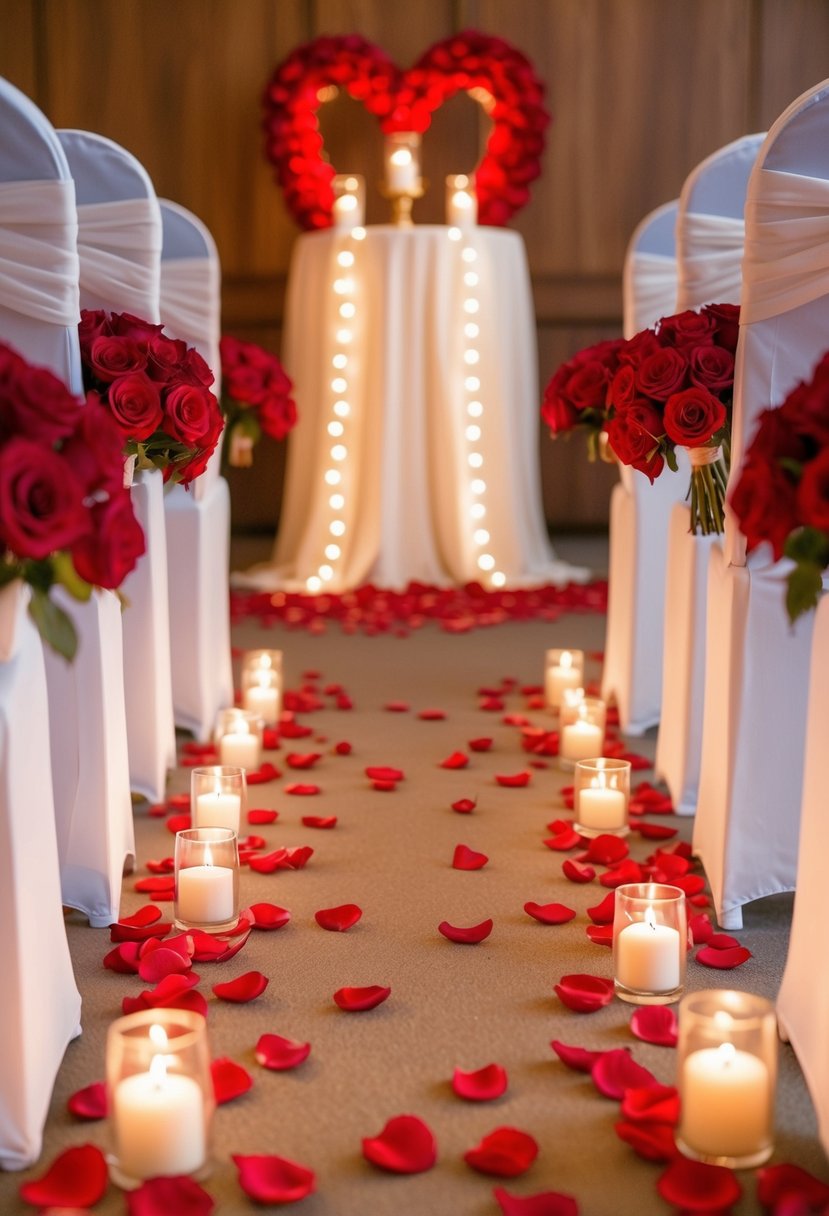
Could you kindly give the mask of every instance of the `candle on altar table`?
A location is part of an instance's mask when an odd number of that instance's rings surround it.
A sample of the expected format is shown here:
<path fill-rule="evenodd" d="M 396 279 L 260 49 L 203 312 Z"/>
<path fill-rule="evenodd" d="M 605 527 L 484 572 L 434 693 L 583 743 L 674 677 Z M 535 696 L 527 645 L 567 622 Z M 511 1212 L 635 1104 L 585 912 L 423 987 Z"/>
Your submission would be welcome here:
<path fill-rule="evenodd" d="M 113 1118 L 118 1164 L 121 1172 L 133 1179 L 192 1174 L 203 1166 L 206 1156 L 206 1123 L 202 1088 L 191 1076 L 168 1072 L 168 1057 L 160 1053 L 152 1057 L 148 1071 L 127 1076 L 116 1085 L 113 1098 Z M 164 1035 L 163 1027 L 154 1025 L 149 1032 L 160 1031 Z"/>
<path fill-rule="evenodd" d="M 648 909 L 645 919 L 628 925 L 619 932 L 615 943 L 614 956 L 615 979 L 622 987 L 636 992 L 649 993 L 671 992 L 679 987 L 681 974 L 681 940 L 679 932 L 670 926 L 656 923 L 652 909 Z"/>
<path fill-rule="evenodd" d="M 475 199 L 468 188 L 459 188 L 450 193 L 447 203 L 447 213 L 446 220 L 448 225 L 463 229 L 474 226 L 475 220 Z"/>
<path fill-rule="evenodd" d="M 334 199 L 333 212 L 334 224 L 337 228 L 350 230 L 361 222 L 358 216 L 359 201 L 356 195 L 352 193 L 345 193 Z"/>
<path fill-rule="evenodd" d="M 405 147 L 399 147 L 392 152 L 387 161 L 387 186 L 389 190 L 406 193 L 416 188 L 418 183 L 418 169 L 411 150 Z"/>
<path fill-rule="evenodd" d="M 205 864 L 180 868 L 177 873 L 176 914 L 180 920 L 192 924 L 218 924 L 230 921 L 235 917 L 234 882 L 234 871 L 228 867 L 212 865 L 209 847 L 205 851 Z"/>
<path fill-rule="evenodd" d="M 267 725 L 272 726 L 277 724 L 279 713 L 279 689 L 269 671 L 263 671 L 257 674 L 257 682 L 244 689 L 243 704 L 246 710 L 256 713 Z"/>
<path fill-rule="evenodd" d="M 623 791 L 596 783 L 578 790 L 577 820 L 581 826 L 594 829 L 609 830 L 618 829 L 626 824 L 626 799 Z"/>
<path fill-rule="evenodd" d="M 580 687 L 582 682 L 582 676 L 581 667 L 574 665 L 572 652 L 565 651 L 561 654 L 559 663 L 548 665 L 545 672 L 545 691 L 547 705 L 552 708 L 560 707 L 563 697 L 564 689 L 576 689 Z"/>
<path fill-rule="evenodd" d="M 694 1051 L 685 1059 L 680 1080 L 682 1113 L 681 1120 L 681 1137 L 690 1150 L 704 1157 L 749 1157 L 761 1151 L 767 1145 L 771 1118 L 772 1086 L 768 1067 L 761 1058 L 725 1042 L 716 1047 Z"/>
<path fill-rule="evenodd" d="M 572 761 L 600 756 L 604 740 L 602 727 L 580 718 L 575 721 L 564 726 L 561 730 L 559 744 L 559 755 L 561 759 Z"/>
<path fill-rule="evenodd" d="M 241 814 L 241 796 L 232 792 L 222 793 L 218 785 L 215 790 L 197 796 L 196 802 L 194 826 L 201 828 L 227 828 L 239 834 Z"/>
<path fill-rule="evenodd" d="M 253 770 L 257 769 L 261 761 L 261 750 L 259 736 L 250 732 L 245 721 L 233 723 L 231 730 L 221 736 L 219 743 L 220 763 L 224 766 L 233 766 Z M 208 824 L 207 826 L 233 826 L 221 824 Z"/>

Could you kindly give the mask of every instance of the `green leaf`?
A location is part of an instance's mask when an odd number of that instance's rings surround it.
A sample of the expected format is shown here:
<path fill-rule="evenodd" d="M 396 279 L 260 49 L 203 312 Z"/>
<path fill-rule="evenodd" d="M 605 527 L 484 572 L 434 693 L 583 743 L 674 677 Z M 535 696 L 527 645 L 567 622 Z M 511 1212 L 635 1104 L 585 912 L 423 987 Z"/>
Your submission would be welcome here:
<path fill-rule="evenodd" d="M 829 538 L 822 530 L 811 527 L 803 527 L 790 534 L 785 543 L 784 554 L 796 562 L 813 563 L 824 568 L 829 562 Z"/>
<path fill-rule="evenodd" d="M 678 467 L 676 453 L 674 447 L 670 445 L 666 447 L 665 454 L 665 459 L 668 466 L 671 471 L 676 472 L 678 471 Z"/>
<path fill-rule="evenodd" d="M 68 614 L 53 601 L 46 593 L 33 588 L 28 611 L 42 638 L 51 648 L 71 662 L 75 656 L 77 648 L 77 635 L 72 621 Z"/>
<path fill-rule="evenodd" d="M 811 562 L 799 562 L 796 567 L 788 576 L 786 599 L 786 609 L 792 624 L 802 614 L 816 606 L 822 591 L 822 568 Z"/>
<path fill-rule="evenodd" d="M 55 581 L 64 587 L 73 598 L 81 602 L 87 602 L 90 598 L 93 587 L 78 575 L 69 553 L 65 551 L 59 551 L 52 556 Z"/>
<path fill-rule="evenodd" d="M 599 456 L 598 435 L 597 431 L 589 430 L 586 439 L 588 461 L 592 462 L 596 462 Z"/>

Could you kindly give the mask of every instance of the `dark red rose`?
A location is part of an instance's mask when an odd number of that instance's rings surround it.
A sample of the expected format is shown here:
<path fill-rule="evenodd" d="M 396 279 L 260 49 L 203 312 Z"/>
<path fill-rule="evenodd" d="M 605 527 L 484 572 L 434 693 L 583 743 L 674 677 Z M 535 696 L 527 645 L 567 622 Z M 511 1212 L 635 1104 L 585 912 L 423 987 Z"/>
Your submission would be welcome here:
<path fill-rule="evenodd" d="M 585 363 L 574 372 L 567 381 L 565 393 L 578 412 L 588 410 L 604 411 L 606 407 L 607 389 L 610 377 L 607 367 L 599 360 L 594 359 Z"/>
<path fill-rule="evenodd" d="M 240 364 L 228 369 L 223 375 L 223 384 L 226 394 L 231 398 L 242 403 L 257 405 L 264 397 L 266 391 L 261 371 L 254 367 L 247 364 Z"/>
<path fill-rule="evenodd" d="M 703 313 L 714 319 L 714 337 L 716 344 L 734 353 L 736 349 L 739 333 L 740 306 L 735 304 L 724 303 L 707 305 L 702 309 Z"/>
<path fill-rule="evenodd" d="M 215 377 L 207 362 L 195 348 L 189 348 L 183 360 L 180 373 L 183 378 L 195 384 L 208 388 L 214 383 Z"/>
<path fill-rule="evenodd" d="M 729 496 L 730 505 L 736 516 L 750 552 L 762 542 L 767 541 L 771 544 L 775 559 L 781 558 L 787 536 L 799 523 L 796 490 L 791 478 L 776 464 L 769 465 L 749 458 L 743 463 L 737 483 Z"/>
<path fill-rule="evenodd" d="M 183 363 L 186 357 L 187 347 L 186 343 L 180 340 L 170 338 L 162 333 L 153 333 L 147 343 L 147 368 L 149 376 L 156 382 L 166 382 L 179 368 Z"/>
<path fill-rule="evenodd" d="M 92 341 L 89 349 L 88 360 L 91 372 L 101 382 L 107 384 L 129 372 L 145 370 L 148 362 L 146 351 L 133 339 L 121 337 L 99 336 Z"/>
<path fill-rule="evenodd" d="M 661 349 L 659 341 L 651 329 L 645 329 L 624 343 L 618 352 L 619 365 L 630 365 L 636 368 L 648 357 Z"/>
<path fill-rule="evenodd" d="M 636 396 L 636 374 L 631 364 L 623 364 L 616 372 L 608 388 L 608 404 L 619 410 L 632 403 Z"/>
<path fill-rule="evenodd" d="M 186 384 L 180 384 L 166 392 L 164 396 L 164 417 L 163 430 L 188 447 L 194 447 L 200 444 L 210 427 L 212 419 L 211 409 L 218 411 L 218 405 L 210 392 L 203 387 Z"/>
<path fill-rule="evenodd" d="M 72 560 L 77 573 L 89 583 L 109 589 L 118 588 L 145 551 L 144 535 L 134 513 L 130 492 L 122 487 L 109 499 L 92 507 L 92 531 L 72 547 Z"/>
<path fill-rule="evenodd" d="M 5 381 L 0 392 L 0 436 L 8 438 L 16 434 L 51 445 L 71 432 L 76 422 L 81 405 L 71 394 L 64 383 L 48 369 L 30 366 L 12 352 L 15 358 L 7 360 Z"/>
<path fill-rule="evenodd" d="M 787 418 L 783 407 L 764 410 L 759 416 L 757 429 L 747 450 L 745 457 L 770 464 L 779 458 L 788 458 L 801 462 L 806 459 L 808 454 L 804 441 L 794 428 L 791 420 Z"/>
<path fill-rule="evenodd" d="M 115 420 L 126 438 L 138 441 L 149 438 L 161 425 L 163 412 L 158 388 L 144 372 L 135 372 L 121 377 L 110 385 L 108 393 L 108 406 Z"/>
<path fill-rule="evenodd" d="M 665 432 L 674 443 L 687 447 L 701 446 L 707 443 L 725 424 L 727 416 L 723 403 L 704 388 L 692 387 L 670 397 L 665 404 L 663 419 Z"/>
<path fill-rule="evenodd" d="M 639 394 L 663 403 L 673 394 L 681 391 L 687 382 L 688 362 L 683 354 L 670 346 L 655 352 L 644 359 L 638 367 L 635 374 L 636 386 Z"/>
<path fill-rule="evenodd" d="M 82 484 L 85 499 L 100 492 L 110 495 L 119 492 L 123 486 L 124 468 L 124 436 L 110 413 L 101 403 L 99 397 L 94 393 L 89 395 L 86 405 L 78 410 L 78 420 L 74 431 L 62 446 L 61 451 Z"/>
<path fill-rule="evenodd" d="M 788 396 L 780 409 L 781 421 L 805 441 L 812 449 L 829 444 L 829 371 L 819 365 L 811 383 L 798 385 Z"/>
<path fill-rule="evenodd" d="M 704 345 L 689 350 L 689 377 L 692 384 L 706 389 L 715 394 L 733 390 L 734 370 L 734 357 L 731 351 L 719 346 Z"/>
<path fill-rule="evenodd" d="M 658 450 L 659 440 L 663 433 L 662 420 L 658 412 L 646 402 L 634 401 L 606 423 L 606 430 L 610 446 L 623 463 L 630 465 L 648 476 L 651 482 L 660 474 L 664 466 L 664 458 Z"/>
<path fill-rule="evenodd" d="M 81 310 L 81 317 L 78 328 L 81 350 L 84 358 L 88 358 L 88 352 L 94 339 L 102 335 L 111 333 L 106 312 L 102 310 Z"/>
<path fill-rule="evenodd" d="M 824 448 L 815 458 L 804 466 L 800 483 L 797 492 L 797 501 L 802 524 L 829 532 L 829 448 Z"/>
<path fill-rule="evenodd" d="M 88 513 L 83 504 L 83 488 L 68 462 L 59 454 L 41 444 L 26 438 L 16 437 L 9 440 L 0 450 L 0 536 L 10 550 L 20 558 L 44 559 L 55 551 L 73 544 L 87 531 L 90 525 Z"/>
<path fill-rule="evenodd" d="M 169 480 L 175 471 L 178 481 L 186 487 L 193 480 L 204 472 L 210 457 L 215 448 L 224 426 L 224 421 L 217 408 L 208 432 L 201 441 L 200 448 L 192 458 L 184 464 L 177 466 L 175 470 L 171 464 L 164 471 L 164 478 L 165 482 Z"/>
<path fill-rule="evenodd" d="M 111 313 L 109 320 L 110 329 L 113 335 L 131 338 L 140 343 L 148 344 L 152 336 L 161 332 L 163 328 L 161 324 L 148 322 L 129 313 Z"/>
<path fill-rule="evenodd" d="M 280 398 L 270 397 L 260 407 L 258 417 L 263 431 L 275 440 L 283 440 L 297 422 L 297 411 L 295 403 L 291 398 Z"/>
<path fill-rule="evenodd" d="M 561 393 L 555 392 L 551 393 L 548 388 L 543 400 L 541 410 L 542 418 L 554 435 L 566 432 L 578 425 L 579 419 L 578 412 L 573 406 Z"/>
<path fill-rule="evenodd" d="M 713 345 L 716 326 L 715 318 L 709 313 L 687 310 L 663 319 L 659 327 L 659 341 L 662 346 L 672 346 L 681 348 L 702 346 L 708 343 Z"/>

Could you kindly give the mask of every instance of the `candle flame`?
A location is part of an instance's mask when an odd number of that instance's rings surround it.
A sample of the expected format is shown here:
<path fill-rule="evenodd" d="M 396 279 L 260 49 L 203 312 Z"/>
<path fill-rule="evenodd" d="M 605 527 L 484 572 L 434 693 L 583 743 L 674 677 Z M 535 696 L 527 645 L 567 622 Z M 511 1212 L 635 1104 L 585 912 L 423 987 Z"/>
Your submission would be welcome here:
<path fill-rule="evenodd" d="M 718 1060 L 726 1068 L 732 1066 L 736 1054 L 736 1050 L 734 1046 L 731 1042 L 723 1042 L 717 1050 Z"/>
<path fill-rule="evenodd" d="M 564 651 L 560 657 L 560 667 L 570 669 L 573 665 L 573 657 L 570 651 Z"/>
<path fill-rule="evenodd" d="M 206 844 L 204 852 L 204 866 L 212 866 L 213 862 L 212 855 L 209 844 Z"/>
<path fill-rule="evenodd" d="M 256 681 L 257 685 L 260 689 L 267 689 L 273 687 L 273 681 L 271 671 L 263 669 L 258 672 Z"/>
<path fill-rule="evenodd" d="M 156 1087 L 160 1087 L 164 1084 L 167 1074 L 168 1060 L 166 1056 L 161 1054 L 157 1054 L 152 1057 L 149 1068 L 150 1079 Z"/>
<path fill-rule="evenodd" d="M 648 906 L 645 913 L 644 921 L 655 933 L 657 926 L 657 924 L 653 908 Z"/>
<path fill-rule="evenodd" d="M 460 209 L 466 209 L 472 207 L 472 199 L 468 191 L 464 190 L 458 190 L 453 194 L 452 199 L 453 204 Z"/>
<path fill-rule="evenodd" d="M 239 718 L 240 719 L 235 719 L 231 725 L 230 730 L 226 733 L 237 735 L 246 735 L 250 733 L 250 728 L 248 723 L 246 720 Z"/>
<path fill-rule="evenodd" d="M 392 153 L 390 157 L 390 162 L 396 166 L 409 165 L 412 161 L 412 154 L 409 148 L 399 148 Z"/>
<path fill-rule="evenodd" d="M 149 1033 L 149 1037 L 155 1046 L 165 1048 L 168 1044 L 168 1037 L 164 1027 L 159 1024 L 155 1023 L 150 1026 Z"/>

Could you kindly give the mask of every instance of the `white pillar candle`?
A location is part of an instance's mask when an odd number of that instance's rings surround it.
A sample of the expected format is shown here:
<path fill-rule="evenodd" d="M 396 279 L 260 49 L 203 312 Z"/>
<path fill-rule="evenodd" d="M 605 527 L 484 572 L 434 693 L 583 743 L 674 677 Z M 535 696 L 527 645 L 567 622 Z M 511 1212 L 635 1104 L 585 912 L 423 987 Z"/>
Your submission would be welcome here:
<path fill-rule="evenodd" d="M 559 752 L 560 758 L 572 761 L 600 756 L 603 745 L 603 731 L 599 726 L 581 719 L 562 727 L 559 743 Z"/>
<path fill-rule="evenodd" d="M 599 786 L 581 788 L 578 795 L 577 817 L 580 825 L 594 829 L 610 830 L 622 827 L 626 824 L 626 802 L 624 793 L 620 790 Z"/>
<path fill-rule="evenodd" d="M 257 769 L 261 761 L 261 751 L 259 737 L 245 730 L 235 729 L 223 735 L 220 739 L 219 744 L 220 762 L 222 766 L 239 767 L 244 768 L 249 771 Z"/>
<path fill-rule="evenodd" d="M 571 653 L 566 651 L 562 653 L 560 663 L 547 665 L 545 673 L 545 697 L 548 706 L 552 708 L 558 707 L 562 704 L 564 689 L 578 689 L 582 683 L 582 671 L 580 666 L 574 665 Z"/>
<path fill-rule="evenodd" d="M 457 189 L 450 193 L 447 204 L 447 224 L 462 229 L 467 229 L 474 226 L 476 214 L 475 200 L 469 189 Z"/>
<path fill-rule="evenodd" d="M 192 1174 L 204 1164 L 206 1156 L 206 1135 L 203 1090 L 191 1076 L 167 1073 L 164 1056 L 153 1056 L 148 1072 L 131 1075 L 119 1082 L 114 1091 L 113 1118 L 119 1171 L 133 1179 Z"/>
<path fill-rule="evenodd" d="M 620 931 L 615 942 L 614 965 L 616 981 L 624 988 L 643 993 L 669 993 L 679 987 L 681 974 L 680 965 L 681 938 L 677 930 L 669 926 L 655 923 L 652 914 L 645 920 L 632 923 Z"/>
<path fill-rule="evenodd" d="M 207 864 L 179 869 L 177 877 L 176 902 L 176 916 L 182 921 L 192 924 L 218 924 L 230 921 L 235 917 L 234 884 L 234 875 L 231 868 Z"/>
<path fill-rule="evenodd" d="M 256 713 L 267 725 L 272 726 L 276 725 L 279 715 L 279 690 L 273 683 L 264 683 L 250 686 L 244 690 L 243 699 L 243 709 Z"/>
<path fill-rule="evenodd" d="M 217 790 L 197 796 L 196 802 L 194 826 L 200 828 L 227 828 L 239 835 L 241 814 L 241 799 L 238 794 L 221 792 Z"/>
<path fill-rule="evenodd" d="M 751 1053 L 736 1049 L 730 1042 L 693 1052 L 685 1059 L 681 1079 L 681 1136 L 687 1147 L 701 1156 L 722 1157 L 750 1157 L 767 1146 L 771 1117 L 772 1087 L 768 1068 L 763 1060 Z"/>
<path fill-rule="evenodd" d="M 355 193 L 345 193 L 334 199 L 333 212 L 334 226 L 339 229 L 350 230 L 362 222 L 362 218 L 359 214 L 359 201 Z"/>
<path fill-rule="evenodd" d="M 410 149 L 405 147 L 399 147 L 392 152 L 387 161 L 387 186 L 390 191 L 406 193 L 416 188 L 418 180 L 418 174 L 417 165 Z"/>

